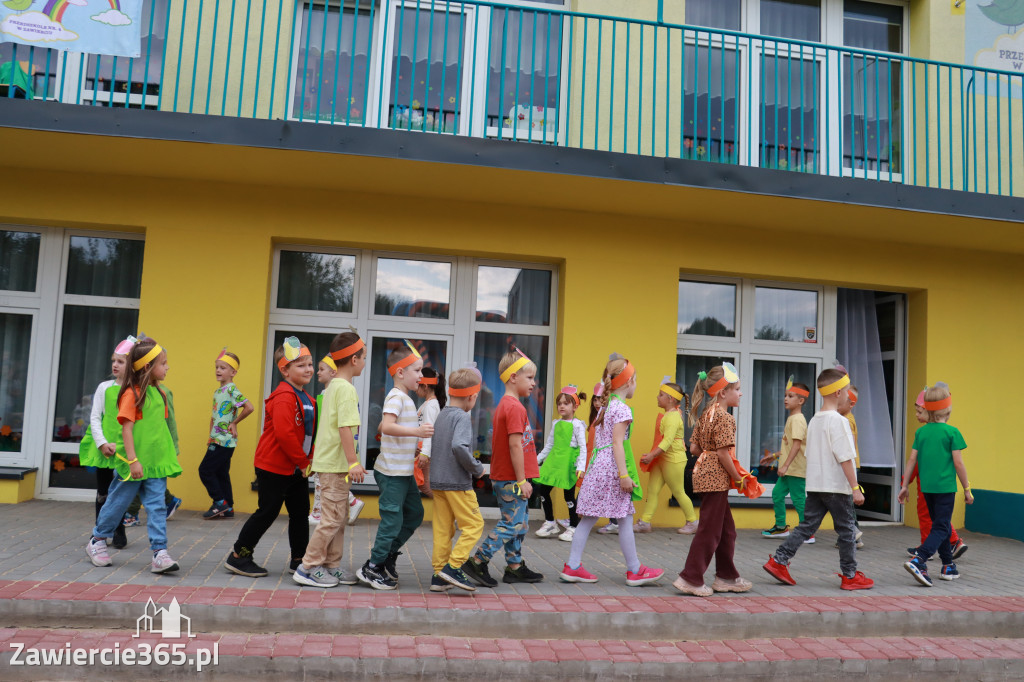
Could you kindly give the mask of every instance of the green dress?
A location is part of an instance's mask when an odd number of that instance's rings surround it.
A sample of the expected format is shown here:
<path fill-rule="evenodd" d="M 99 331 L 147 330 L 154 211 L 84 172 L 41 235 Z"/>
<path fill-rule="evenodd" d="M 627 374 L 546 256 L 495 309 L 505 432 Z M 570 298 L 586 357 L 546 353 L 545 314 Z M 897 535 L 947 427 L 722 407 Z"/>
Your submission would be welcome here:
<path fill-rule="evenodd" d="M 117 396 L 121 386 L 115 383 L 105 389 L 104 398 L 104 408 L 102 420 L 102 430 L 107 442 L 117 445 L 121 436 L 121 427 L 117 420 Z M 115 468 L 116 456 L 105 456 L 98 448 L 92 435 L 90 425 L 87 429 L 80 444 L 79 453 L 80 465 L 84 467 L 108 468 Z M 120 454 L 125 454 L 121 448 Z"/>
<path fill-rule="evenodd" d="M 143 467 L 144 479 L 151 479 L 175 477 L 181 474 L 182 470 L 177 457 L 176 449 L 169 425 L 170 415 L 168 404 L 160 390 L 153 386 L 148 386 L 146 394 L 146 398 L 142 408 L 143 417 L 134 423 L 133 434 L 135 452 Z M 122 479 L 130 478 L 129 465 L 120 458 L 116 458 L 115 469 Z M 119 454 L 125 452 L 123 434 L 119 431 L 117 437 L 117 449 Z"/>
<path fill-rule="evenodd" d="M 553 444 L 550 452 L 540 468 L 539 475 L 533 482 L 561 489 L 570 490 L 576 485 L 577 478 L 575 465 L 579 456 L 580 447 L 571 445 L 574 430 L 573 421 L 569 420 L 560 420 L 554 425 Z"/>
<path fill-rule="evenodd" d="M 637 467 L 631 445 L 631 438 L 633 410 L 631 406 L 627 405 L 613 393 L 612 399 L 617 399 L 625 405 L 629 409 L 631 418 L 623 444 L 627 472 L 634 485 L 631 496 L 632 501 L 637 502 L 642 501 L 643 497 L 643 492 L 640 483 Z"/>

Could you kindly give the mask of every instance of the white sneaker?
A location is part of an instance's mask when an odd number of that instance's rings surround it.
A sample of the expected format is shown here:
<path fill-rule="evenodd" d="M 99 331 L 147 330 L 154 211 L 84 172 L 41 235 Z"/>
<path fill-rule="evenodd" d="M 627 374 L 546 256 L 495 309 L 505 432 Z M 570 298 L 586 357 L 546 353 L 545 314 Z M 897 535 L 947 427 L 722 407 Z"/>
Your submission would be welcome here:
<path fill-rule="evenodd" d="M 803 544 L 815 544 L 816 540 L 814 536 L 812 536 L 803 542 Z"/>
<path fill-rule="evenodd" d="M 162 549 L 155 554 L 152 561 L 151 572 L 160 574 L 179 570 L 179 566 L 173 558 L 171 558 L 166 549 Z"/>
<path fill-rule="evenodd" d="M 557 536 L 561 531 L 559 525 L 554 521 L 545 521 L 539 529 L 534 533 L 538 537 L 544 538 Z"/>
<path fill-rule="evenodd" d="M 568 542 L 572 542 L 576 531 L 575 527 L 569 526 L 565 531 L 558 535 L 558 539 L 562 541 Z"/>
<path fill-rule="evenodd" d="M 557 519 L 557 523 L 563 528 L 567 528 L 566 529 L 570 527 L 570 520 L 568 519 Z"/>
<path fill-rule="evenodd" d="M 107 552 L 107 548 L 104 539 L 91 538 L 85 549 L 93 565 L 97 567 L 106 567 L 111 565 L 112 563 Z"/>
<path fill-rule="evenodd" d="M 358 498 L 350 495 L 348 519 L 347 521 L 348 525 L 354 525 L 365 505 L 365 502 Z"/>
<path fill-rule="evenodd" d="M 325 588 L 336 587 L 339 583 L 339 579 L 330 573 L 322 566 L 314 567 L 307 569 L 300 565 L 292 575 L 293 581 L 300 585 L 315 587 Z"/>
<path fill-rule="evenodd" d="M 618 534 L 618 526 L 616 522 L 610 522 L 596 531 L 600 534 Z"/>

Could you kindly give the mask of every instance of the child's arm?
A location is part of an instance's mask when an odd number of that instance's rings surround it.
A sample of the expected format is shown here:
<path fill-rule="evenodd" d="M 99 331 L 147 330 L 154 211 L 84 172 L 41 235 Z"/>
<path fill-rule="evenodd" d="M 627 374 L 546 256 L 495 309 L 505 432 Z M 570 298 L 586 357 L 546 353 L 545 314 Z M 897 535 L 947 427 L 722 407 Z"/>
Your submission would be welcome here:
<path fill-rule="evenodd" d="M 521 495 L 524 499 L 529 499 L 532 494 L 532 483 L 525 478 L 524 455 L 522 444 L 523 437 L 523 433 L 509 433 L 508 438 L 511 462 L 516 478 L 516 482 L 520 489 Z"/>
<path fill-rule="evenodd" d="M 296 424 L 296 403 L 285 397 L 273 401 L 268 407 L 275 440 L 278 446 L 288 460 L 298 469 L 305 472 L 310 460 L 302 447 L 305 437 L 305 429 L 300 415 Z"/>
<path fill-rule="evenodd" d="M 973 504 L 974 499 L 969 483 L 965 466 L 963 462 L 961 450 L 952 450 L 952 457 L 955 470 L 964 490 L 965 504 Z"/>
<path fill-rule="evenodd" d="M 113 456 L 116 452 L 116 446 L 106 440 L 102 425 L 102 419 L 105 407 L 105 398 L 107 382 L 103 382 L 98 386 L 94 395 L 90 417 L 90 422 L 91 432 L 95 444 L 102 454 L 108 457 Z"/>
<path fill-rule="evenodd" d="M 585 472 L 589 454 L 588 451 L 589 447 L 586 427 L 581 420 L 574 420 L 573 422 L 575 447 L 579 447 L 579 454 L 575 464 L 578 479 L 582 478 Z"/>
<path fill-rule="evenodd" d="M 740 481 L 741 477 L 734 463 L 731 450 L 733 446 L 716 449 L 716 453 L 720 463 L 723 468 L 728 474 L 732 481 Z"/>
<path fill-rule="evenodd" d="M 634 483 L 629 475 L 625 459 L 624 443 L 629 422 L 623 421 L 614 424 L 613 429 L 613 453 L 619 475 L 619 484 L 622 491 L 631 493 L 634 487 Z"/>
<path fill-rule="evenodd" d="M 860 491 L 860 487 L 857 481 L 855 465 L 853 460 L 844 460 L 841 464 L 844 473 L 852 491 L 854 505 L 861 505 L 865 502 L 864 494 Z"/>
<path fill-rule="evenodd" d="M 240 414 L 230 423 L 229 428 L 231 433 L 234 438 L 237 438 L 237 424 L 239 423 L 251 414 L 254 410 L 254 408 L 248 400 L 245 400 Z"/>
<path fill-rule="evenodd" d="M 537 458 L 538 464 L 542 464 L 553 448 L 555 427 L 560 420 L 556 420 L 550 427 L 543 449 L 539 452 Z"/>
<path fill-rule="evenodd" d="M 917 459 L 918 451 L 913 448 L 908 459 L 901 487 L 898 496 L 898 500 L 900 504 L 904 504 L 909 497 L 908 488 L 910 482 L 917 474 Z"/>
<path fill-rule="evenodd" d="M 353 429 L 348 426 L 343 426 L 339 428 L 339 434 L 341 445 L 345 458 L 348 463 L 348 475 L 351 481 L 357 483 L 363 483 L 366 471 L 359 462 L 354 439 Z"/>
<path fill-rule="evenodd" d="M 439 414 L 438 404 L 436 400 L 431 400 L 424 404 L 422 411 L 422 424 L 433 426 Z M 417 459 L 417 463 L 421 469 L 426 469 L 430 464 L 430 460 L 432 449 L 432 438 L 424 438 L 421 443 L 420 453 Z"/>
<path fill-rule="evenodd" d="M 133 435 L 134 422 L 129 420 L 122 423 L 122 433 L 127 459 L 129 463 L 130 476 L 134 480 L 141 479 L 144 475 L 144 470 L 136 455 L 134 444 Z"/>
<path fill-rule="evenodd" d="M 468 416 L 464 419 L 455 420 L 452 439 L 452 452 L 458 464 L 475 478 L 483 476 L 483 465 L 473 456 L 472 443 L 472 423 Z"/>
<path fill-rule="evenodd" d="M 794 439 L 789 453 L 785 461 L 778 469 L 778 474 L 780 477 L 786 474 L 786 472 L 799 452 L 803 441 Z"/>
<path fill-rule="evenodd" d="M 641 457 L 641 463 L 648 464 L 652 462 L 659 456 L 665 453 L 678 433 L 682 421 L 670 420 L 663 418 L 661 422 L 661 427 L 662 439 L 659 444 L 650 451 Z"/>
<path fill-rule="evenodd" d="M 431 437 L 433 433 L 433 424 L 426 424 L 415 427 L 406 427 L 398 425 L 397 420 L 397 415 L 392 413 L 384 413 L 381 421 L 380 430 L 382 434 L 395 437 L 404 437 L 427 438 Z"/>

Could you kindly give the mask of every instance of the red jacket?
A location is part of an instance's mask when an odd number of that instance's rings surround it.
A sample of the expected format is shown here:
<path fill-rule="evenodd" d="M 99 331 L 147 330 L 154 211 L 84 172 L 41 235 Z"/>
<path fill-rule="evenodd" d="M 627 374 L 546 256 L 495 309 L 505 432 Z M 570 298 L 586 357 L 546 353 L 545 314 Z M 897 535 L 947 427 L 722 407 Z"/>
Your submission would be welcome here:
<path fill-rule="evenodd" d="M 307 456 L 302 447 L 305 437 L 304 417 L 301 402 L 292 386 L 283 380 L 265 401 L 265 417 L 263 430 L 256 448 L 254 464 L 259 469 L 283 475 L 291 475 L 298 469 L 305 471 L 312 459 L 312 452 Z M 316 402 L 306 393 L 314 407 L 314 424 L 316 424 Z"/>

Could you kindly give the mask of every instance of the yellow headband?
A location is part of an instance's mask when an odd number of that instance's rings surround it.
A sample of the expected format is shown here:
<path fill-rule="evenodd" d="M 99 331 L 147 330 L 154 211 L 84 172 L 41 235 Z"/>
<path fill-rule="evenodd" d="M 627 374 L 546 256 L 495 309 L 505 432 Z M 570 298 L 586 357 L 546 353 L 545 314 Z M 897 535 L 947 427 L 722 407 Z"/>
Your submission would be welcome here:
<path fill-rule="evenodd" d="M 142 357 L 137 360 L 133 363 L 133 370 L 137 371 L 141 369 L 158 356 L 164 349 L 157 343 L 153 348 Z"/>
<path fill-rule="evenodd" d="M 667 385 L 660 385 L 660 391 L 681 402 L 683 397 L 680 392 Z"/>
<path fill-rule="evenodd" d="M 523 356 L 518 359 L 504 371 L 500 375 L 500 379 L 502 383 L 506 383 L 510 380 L 512 375 L 520 370 L 531 362 L 524 354 Z"/>
<path fill-rule="evenodd" d="M 239 369 L 239 365 L 237 361 L 233 358 L 227 354 L 226 348 L 217 356 L 217 361 L 221 361 L 233 368 L 237 372 Z"/>
<path fill-rule="evenodd" d="M 334 371 L 337 371 L 337 366 L 330 354 L 324 356 L 321 361 Z"/>
<path fill-rule="evenodd" d="M 842 389 L 850 383 L 849 375 L 843 375 L 843 377 L 824 387 L 818 389 L 819 393 L 823 396 L 831 395 Z"/>

